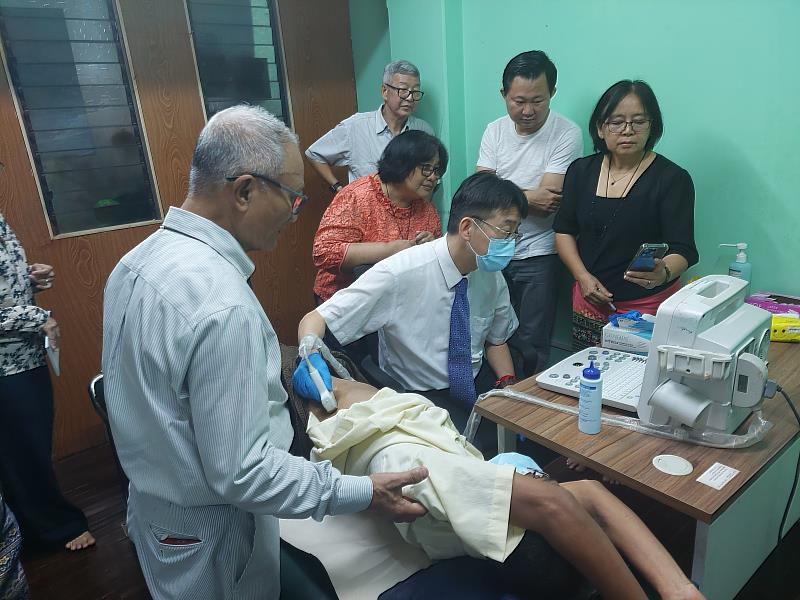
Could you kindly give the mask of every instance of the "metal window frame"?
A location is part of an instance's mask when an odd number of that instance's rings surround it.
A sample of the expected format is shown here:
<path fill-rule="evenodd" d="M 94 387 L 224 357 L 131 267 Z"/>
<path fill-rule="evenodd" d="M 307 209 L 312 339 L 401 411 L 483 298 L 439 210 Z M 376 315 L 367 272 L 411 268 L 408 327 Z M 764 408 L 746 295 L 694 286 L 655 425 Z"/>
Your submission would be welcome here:
<path fill-rule="evenodd" d="M 272 32 L 273 47 L 275 48 L 275 62 L 281 94 L 281 108 L 284 121 L 289 128 L 293 128 L 294 119 L 291 108 L 289 84 L 285 66 L 285 57 L 277 0 L 267 0 L 267 8 L 270 18 L 270 28 Z M 194 28 L 190 17 L 189 0 L 183 0 L 184 9 L 190 41 L 190 47 L 194 63 L 195 75 L 206 123 L 209 117 L 207 107 L 207 102 L 199 72 Z M 208 4 L 217 5 L 215 3 Z"/>
<path fill-rule="evenodd" d="M 138 131 L 138 135 L 144 155 L 144 165 L 152 193 L 152 198 L 156 205 L 156 212 L 159 217 L 154 219 L 55 234 L 51 220 L 56 211 L 49 207 L 43 191 L 41 180 L 44 175 L 44 168 L 35 157 L 25 120 L 25 112 L 20 101 L 14 80 L 12 78 L 9 63 L 5 49 L 5 43 L 0 30 L 0 59 L 8 83 L 32 172 L 33 172 L 39 198 L 50 240 L 65 239 L 110 231 L 157 224 L 163 221 L 164 213 L 157 181 L 155 177 L 145 124 L 140 111 L 140 98 L 135 78 L 133 74 L 124 21 L 119 6 L 119 0 L 105 0 L 109 10 L 109 22 L 116 32 L 114 41 L 119 54 L 124 87 L 136 120 L 132 125 L 133 129 Z M 99 20 L 97 19 L 80 19 L 84 20 Z"/>

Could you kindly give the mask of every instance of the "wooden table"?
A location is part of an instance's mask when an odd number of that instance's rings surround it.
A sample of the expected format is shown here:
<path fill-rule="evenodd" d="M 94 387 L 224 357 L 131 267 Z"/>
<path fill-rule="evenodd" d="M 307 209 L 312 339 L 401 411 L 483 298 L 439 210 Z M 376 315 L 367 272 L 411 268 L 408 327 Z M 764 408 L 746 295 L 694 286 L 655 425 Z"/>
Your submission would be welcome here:
<path fill-rule="evenodd" d="M 787 501 L 800 451 L 800 434 L 796 420 L 783 397 L 778 394 L 764 402 L 764 418 L 774 423 L 764 440 L 748 448 L 727 450 L 711 448 L 649 436 L 618 427 L 605 425 L 597 436 L 579 433 L 575 416 L 518 400 L 499 396 L 486 398 L 475 406 L 476 413 L 497 423 L 500 452 L 513 449 L 516 432 L 567 457 L 572 458 L 696 520 L 692 578 L 710 600 L 733 598 L 777 544 L 780 521 Z M 769 353 L 769 376 L 784 388 L 796 405 L 800 407 L 800 344 L 771 343 Z M 670 476 L 659 471 L 651 464 L 654 456 L 673 453 L 686 459 L 695 467 L 689 476 Z M 717 461 L 741 471 L 719 491 L 695 480 Z M 576 405 L 578 399 L 540 388 L 532 377 L 515 385 L 513 389 L 561 404 Z M 800 494 L 796 494 L 783 535 L 800 517 Z M 625 413 L 604 407 L 604 411 L 621 414 Z M 746 430 L 747 422 L 739 430 Z"/>

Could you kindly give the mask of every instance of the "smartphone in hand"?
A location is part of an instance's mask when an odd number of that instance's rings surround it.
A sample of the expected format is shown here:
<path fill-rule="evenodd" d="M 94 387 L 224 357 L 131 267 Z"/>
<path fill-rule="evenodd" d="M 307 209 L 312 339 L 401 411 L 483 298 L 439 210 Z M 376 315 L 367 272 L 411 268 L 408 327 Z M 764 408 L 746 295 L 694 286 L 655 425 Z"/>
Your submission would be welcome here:
<path fill-rule="evenodd" d="M 656 244 L 644 243 L 640 247 L 627 269 L 627 271 L 633 271 L 650 272 L 655 270 L 655 258 L 662 259 L 667 253 L 669 246 L 665 243 Z"/>

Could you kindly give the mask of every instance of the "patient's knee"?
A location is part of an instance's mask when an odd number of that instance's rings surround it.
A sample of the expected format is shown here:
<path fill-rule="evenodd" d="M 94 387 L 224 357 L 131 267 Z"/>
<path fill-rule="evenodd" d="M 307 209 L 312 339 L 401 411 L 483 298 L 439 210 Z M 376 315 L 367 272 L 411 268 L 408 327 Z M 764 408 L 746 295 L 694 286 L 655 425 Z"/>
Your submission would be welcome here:
<path fill-rule="evenodd" d="M 520 516 L 524 515 L 538 525 L 534 528 L 540 531 L 544 528 L 556 526 L 564 519 L 574 518 L 575 512 L 581 510 L 579 504 L 571 493 L 557 484 L 539 479 L 535 479 L 527 476 L 515 476 L 512 498 L 512 513 L 519 511 Z"/>
<path fill-rule="evenodd" d="M 573 495 L 583 501 L 589 501 L 595 499 L 600 495 L 608 492 L 604 485 L 599 480 L 581 480 L 569 482 L 565 482 L 559 485 L 568 490 Z"/>

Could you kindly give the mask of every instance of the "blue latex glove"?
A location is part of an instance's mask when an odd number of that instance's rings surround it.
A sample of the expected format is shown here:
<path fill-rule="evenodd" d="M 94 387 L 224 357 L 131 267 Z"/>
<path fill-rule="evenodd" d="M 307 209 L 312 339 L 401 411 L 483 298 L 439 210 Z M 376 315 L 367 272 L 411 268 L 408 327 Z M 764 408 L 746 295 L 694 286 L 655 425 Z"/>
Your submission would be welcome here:
<path fill-rule="evenodd" d="M 311 377 L 306 361 L 301 358 L 297 367 L 292 377 L 292 385 L 295 392 L 299 395 L 305 398 L 321 402 L 320 394 L 314 382 Z M 313 366 L 319 373 L 328 390 L 332 392 L 332 380 L 329 368 L 319 352 L 314 352 L 309 355 L 309 360 Z"/>
<path fill-rule="evenodd" d="M 540 466 L 531 458 L 522 454 L 513 452 L 499 454 L 487 462 L 495 464 L 508 464 L 514 466 L 517 473 L 526 474 L 538 471 L 539 472 L 543 472 Z"/>

